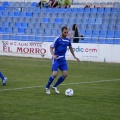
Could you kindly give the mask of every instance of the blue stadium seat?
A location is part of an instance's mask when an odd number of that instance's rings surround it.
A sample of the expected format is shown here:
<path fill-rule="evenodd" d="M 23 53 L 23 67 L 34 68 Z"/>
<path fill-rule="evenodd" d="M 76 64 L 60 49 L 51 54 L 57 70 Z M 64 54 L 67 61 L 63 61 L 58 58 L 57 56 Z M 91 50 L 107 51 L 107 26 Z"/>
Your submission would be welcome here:
<path fill-rule="evenodd" d="M 31 30 L 31 34 L 35 34 L 33 35 L 37 34 L 37 29 L 36 28 L 32 28 Z"/>
<path fill-rule="evenodd" d="M 109 19 L 103 19 L 102 22 L 104 24 L 109 24 Z"/>
<path fill-rule="evenodd" d="M 43 22 L 45 23 L 49 23 L 49 20 L 51 19 L 47 18 L 43 18 Z"/>
<path fill-rule="evenodd" d="M 17 22 L 16 21 L 15 25 L 17 28 L 21 28 L 21 23 Z"/>
<path fill-rule="evenodd" d="M 33 13 L 31 12 L 26 12 L 26 17 L 32 17 L 33 15 Z"/>
<path fill-rule="evenodd" d="M 114 24 L 115 26 L 116 22 L 116 19 L 110 19 L 109 22 L 109 24 Z"/>
<path fill-rule="evenodd" d="M 98 8 L 98 11 L 96 12 L 100 13 L 104 13 L 104 8 Z"/>
<path fill-rule="evenodd" d="M 18 35 L 15 35 L 15 40 L 22 40 L 22 36 Z"/>
<path fill-rule="evenodd" d="M 6 29 L 5 33 L 10 34 L 12 34 L 13 31 L 11 27 L 10 27 L 6 28 Z"/>
<path fill-rule="evenodd" d="M 84 8 L 77 8 L 77 12 L 79 13 L 83 13 L 84 12 Z"/>
<path fill-rule="evenodd" d="M 28 23 L 24 22 L 22 22 L 21 25 L 21 27 L 26 28 L 28 27 Z"/>
<path fill-rule="evenodd" d="M 32 2 L 31 7 L 36 7 L 37 3 L 38 2 Z"/>
<path fill-rule="evenodd" d="M 9 2 L 9 7 L 14 7 L 14 2 Z"/>
<path fill-rule="evenodd" d="M 73 13 L 77 13 L 77 11 L 78 13 L 77 8 L 71 8 L 71 12 Z"/>
<path fill-rule="evenodd" d="M 105 44 L 113 44 L 113 39 L 106 39 L 105 42 Z"/>
<path fill-rule="evenodd" d="M 81 21 L 81 23 L 86 24 L 87 24 L 88 20 L 88 19 L 83 18 Z"/>
<path fill-rule="evenodd" d="M 103 15 L 103 19 L 109 19 L 110 17 L 110 13 L 104 13 Z"/>
<path fill-rule="evenodd" d="M 113 38 L 114 36 L 114 30 L 108 30 L 107 33 L 106 37 L 109 38 Z"/>
<path fill-rule="evenodd" d="M 90 13 L 90 8 L 84 8 L 84 13 Z"/>
<path fill-rule="evenodd" d="M 113 41 L 114 44 L 120 44 L 120 35 L 116 37 L 115 38 Z"/>
<path fill-rule="evenodd" d="M 101 26 L 101 30 L 108 30 L 108 24 L 102 24 Z"/>
<path fill-rule="evenodd" d="M 86 30 L 85 35 L 87 37 L 91 37 L 92 35 L 92 31 L 90 30 Z"/>
<path fill-rule="evenodd" d="M 64 12 L 67 13 L 71 13 L 71 8 L 66 8 Z"/>
<path fill-rule="evenodd" d="M 62 19 L 60 18 L 56 18 L 55 21 L 55 23 L 59 24 L 62 23 Z"/>
<path fill-rule="evenodd" d="M 88 24 L 94 24 L 95 20 L 94 18 L 89 18 L 88 20 Z"/>
<path fill-rule="evenodd" d="M 1 6 L 0 7 L 0 11 L 4 11 L 5 9 L 5 7 Z"/>
<path fill-rule="evenodd" d="M 84 13 L 83 16 L 83 18 L 89 18 L 89 13 Z"/>
<path fill-rule="evenodd" d="M 20 34 L 24 34 L 25 30 L 24 28 L 18 28 L 18 33 Z"/>
<path fill-rule="evenodd" d="M 107 30 L 101 30 L 99 34 L 99 37 L 104 37 L 105 39 L 107 32 Z"/>
<path fill-rule="evenodd" d="M 96 18 L 99 19 L 97 18 L 102 18 L 103 17 L 103 13 L 98 12 L 100 13 L 97 12 Z"/>
<path fill-rule="evenodd" d="M 58 18 L 63 18 L 64 13 L 58 13 Z"/>
<path fill-rule="evenodd" d="M 59 8 L 52 8 L 51 14 L 52 13 L 58 13 Z"/>
<path fill-rule="evenodd" d="M 90 13 L 89 17 L 92 18 L 96 18 L 96 13 Z"/>
<path fill-rule="evenodd" d="M 58 13 L 64 13 L 65 12 L 65 8 L 59 8 Z"/>
<path fill-rule="evenodd" d="M 14 12 L 10 12 L 9 11 L 8 16 L 13 17 L 14 17 Z"/>
<path fill-rule="evenodd" d="M 101 25 L 99 24 L 94 24 L 94 28 L 92 29 L 97 30 L 101 30 Z"/>
<path fill-rule="evenodd" d="M 21 16 L 20 15 L 20 12 L 14 12 L 14 16 L 17 17 Z"/>
<path fill-rule="evenodd" d="M 111 13 L 118 13 L 119 12 L 119 8 L 111 8 Z"/>
<path fill-rule="evenodd" d="M 99 30 L 93 30 L 92 35 L 92 37 L 99 37 Z"/>
<path fill-rule="evenodd" d="M 3 35 L 3 40 L 9 40 L 10 39 L 9 35 Z"/>
<path fill-rule="evenodd" d="M 105 8 L 104 12 L 110 13 L 111 12 L 111 8 Z"/>
<path fill-rule="evenodd" d="M 109 24 L 108 26 L 108 30 L 116 30 L 116 26 L 113 24 Z"/>
<path fill-rule="evenodd" d="M 26 12 L 21 12 L 20 17 L 26 17 Z"/>
<path fill-rule="evenodd" d="M 114 34 L 115 34 L 115 38 L 116 37 L 118 36 L 119 38 L 120 34 L 120 30 L 116 30 Z"/>
<path fill-rule="evenodd" d="M 91 10 L 91 13 L 97 13 L 97 8 L 91 8 L 90 12 Z"/>
<path fill-rule="evenodd" d="M 35 41 L 35 36 L 30 36 L 27 38 L 31 41 Z"/>
<path fill-rule="evenodd" d="M 98 39 L 98 44 L 105 44 L 105 39 L 103 37 L 102 39 Z"/>
<path fill-rule="evenodd" d="M 0 33 L 5 33 L 6 29 L 7 28 L 1 27 L 0 28 Z"/>
<path fill-rule="evenodd" d="M 3 22 L 2 26 L 7 28 L 9 26 L 9 22 Z"/>
<path fill-rule="evenodd" d="M 86 30 L 93 30 L 94 28 L 94 24 L 89 24 L 86 26 Z"/>
<path fill-rule="evenodd" d="M 8 17 L 8 11 L 5 11 L 1 14 L 5 17 Z"/>
<path fill-rule="evenodd" d="M 28 36 L 22 36 L 22 40 L 24 41 L 28 41 L 28 39 L 29 41 Z"/>
<path fill-rule="evenodd" d="M 102 24 L 102 18 L 96 18 L 95 23 L 96 24 Z"/>
<path fill-rule="evenodd" d="M 31 29 L 29 28 L 30 29 L 25 29 L 25 34 L 29 35 L 30 33 L 31 35 Z"/>
<path fill-rule="evenodd" d="M 18 32 L 18 28 L 13 27 L 15 28 L 13 28 L 13 33 L 17 34 Z"/>

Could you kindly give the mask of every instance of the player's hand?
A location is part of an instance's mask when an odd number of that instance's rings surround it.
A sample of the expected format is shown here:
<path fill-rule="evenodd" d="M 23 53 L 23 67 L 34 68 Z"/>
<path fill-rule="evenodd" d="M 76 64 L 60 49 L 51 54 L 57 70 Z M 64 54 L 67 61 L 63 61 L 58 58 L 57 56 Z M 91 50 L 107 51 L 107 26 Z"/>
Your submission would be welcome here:
<path fill-rule="evenodd" d="M 80 62 L 79 58 L 75 57 L 74 58 L 78 61 L 76 62 Z"/>
<path fill-rule="evenodd" d="M 52 58 L 57 59 L 57 56 L 55 55 L 52 56 L 54 57 Z"/>

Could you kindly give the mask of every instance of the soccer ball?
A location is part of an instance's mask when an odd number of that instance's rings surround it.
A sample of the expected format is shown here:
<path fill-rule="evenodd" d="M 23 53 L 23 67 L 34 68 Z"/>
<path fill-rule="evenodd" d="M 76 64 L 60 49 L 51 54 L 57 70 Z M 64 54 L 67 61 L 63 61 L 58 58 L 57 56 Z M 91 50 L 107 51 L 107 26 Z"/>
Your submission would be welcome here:
<path fill-rule="evenodd" d="M 65 95 L 68 96 L 73 96 L 74 95 L 74 91 L 70 88 L 68 88 L 67 90 L 66 88 Z"/>

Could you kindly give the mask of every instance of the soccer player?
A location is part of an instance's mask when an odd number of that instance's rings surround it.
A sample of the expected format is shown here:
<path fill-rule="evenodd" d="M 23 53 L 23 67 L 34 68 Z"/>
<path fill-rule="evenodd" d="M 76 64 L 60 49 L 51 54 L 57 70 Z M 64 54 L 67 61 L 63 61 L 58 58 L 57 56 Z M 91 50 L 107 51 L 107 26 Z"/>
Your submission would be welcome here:
<path fill-rule="evenodd" d="M 61 31 L 61 35 L 59 37 L 55 38 L 55 39 L 53 43 L 50 47 L 50 51 L 52 55 L 52 75 L 49 77 L 48 82 L 45 88 L 46 88 L 46 94 L 50 94 L 50 85 L 51 85 L 53 81 L 56 77 L 58 73 L 58 68 L 62 71 L 62 75 L 60 76 L 58 80 L 52 87 L 52 88 L 57 94 L 61 93 L 57 90 L 57 86 L 60 84 L 64 81 L 68 74 L 68 66 L 66 61 L 65 56 L 67 50 L 67 46 L 69 46 L 69 48 L 74 58 L 78 61 L 81 61 L 75 56 L 71 43 L 71 41 L 68 37 L 67 39 L 68 32 L 68 28 L 66 27 L 62 27 Z"/>
<path fill-rule="evenodd" d="M 2 74 L 2 72 L 0 72 L 0 77 L 2 80 L 2 85 L 5 86 L 6 84 L 6 82 L 7 78 L 3 76 L 5 75 Z"/>

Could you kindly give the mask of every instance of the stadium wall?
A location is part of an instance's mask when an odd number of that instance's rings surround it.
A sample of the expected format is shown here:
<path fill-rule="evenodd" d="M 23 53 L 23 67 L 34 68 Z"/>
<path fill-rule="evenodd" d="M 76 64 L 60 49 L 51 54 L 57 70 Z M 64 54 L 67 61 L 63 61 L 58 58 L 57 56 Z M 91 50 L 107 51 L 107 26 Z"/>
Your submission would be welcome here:
<path fill-rule="evenodd" d="M 73 43 L 72 46 L 73 44 L 74 51 L 77 57 L 79 57 L 81 61 L 86 61 L 103 62 L 109 62 L 120 63 L 120 55 L 119 53 L 120 49 L 120 45 L 110 44 L 89 44 L 79 43 L 77 44 Z M 15 56 L 28 57 L 43 58 L 41 57 L 47 58 L 51 58 L 51 55 L 49 50 L 50 46 L 53 43 L 49 42 L 44 42 L 43 44 L 39 42 L 23 41 L 17 41 L 5 40 L 0 40 L 0 55 Z M 73 56 L 71 54 L 69 49 L 67 49 L 66 59 L 70 60 L 74 60 Z"/>

